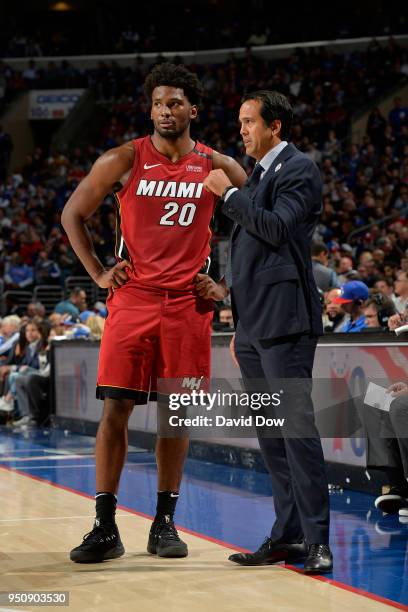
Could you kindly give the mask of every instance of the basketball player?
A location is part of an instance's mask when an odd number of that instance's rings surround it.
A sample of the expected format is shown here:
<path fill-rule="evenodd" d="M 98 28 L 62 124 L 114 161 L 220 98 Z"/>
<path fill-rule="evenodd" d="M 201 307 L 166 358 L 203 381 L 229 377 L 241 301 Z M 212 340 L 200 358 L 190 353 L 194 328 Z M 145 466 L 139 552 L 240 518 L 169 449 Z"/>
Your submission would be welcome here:
<path fill-rule="evenodd" d="M 152 103 L 151 116 L 154 127 L 153 135 L 128 142 L 103 154 L 71 196 L 63 211 L 62 222 L 73 248 L 89 274 L 100 287 L 109 289 L 108 314 L 100 349 L 96 397 L 104 400 L 104 408 L 96 439 L 96 518 L 92 531 L 84 537 L 81 545 L 71 551 L 70 558 L 76 562 L 98 562 L 124 555 L 124 550 L 115 521 L 116 499 L 120 477 L 127 451 L 127 432 L 128 420 L 135 404 L 146 404 L 150 392 L 156 391 L 156 378 L 210 377 L 210 341 L 212 314 L 211 301 L 200 298 L 195 290 L 196 278 L 205 265 L 210 251 L 210 235 L 209 224 L 214 212 L 215 196 L 203 188 L 203 181 L 212 169 L 222 168 L 236 187 L 244 183 L 247 175 L 237 162 L 190 138 L 190 123 L 197 117 L 201 88 L 197 77 L 182 66 L 165 63 L 155 67 L 146 79 L 145 90 Z M 188 553 L 186 545 L 179 537 L 173 521 L 189 439 L 158 437 L 156 447 L 158 475 L 157 511 L 149 534 L 148 552 L 164 557 L 184 557 Z M 85 223 L 119 182 L 120 188 L 115 195 L 117 207 L 116 265 L 107 270 L 98 259 Z"/>

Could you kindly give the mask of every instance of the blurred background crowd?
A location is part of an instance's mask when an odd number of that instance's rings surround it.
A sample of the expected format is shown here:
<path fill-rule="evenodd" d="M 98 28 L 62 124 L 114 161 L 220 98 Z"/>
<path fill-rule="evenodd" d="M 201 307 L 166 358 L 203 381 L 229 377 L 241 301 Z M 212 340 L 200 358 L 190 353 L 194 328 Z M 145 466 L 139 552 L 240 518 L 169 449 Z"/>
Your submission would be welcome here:
<path fill-rule="evenodd" d="M 315 276 L 321 295 L 325 333 L 394 330 L 408 320 L 408 108 L 399 94 L 408 78 L 408 48 L 391 36 L 385 41 L 370 40 L 365 49 L 341 52 L 325 46 L 295 47 L 287 57 L 264 59 L 250 49 L 263 44 L 291 42 L 284 29 L 268 28 L 258 16 L 265 8 L 263 0 L 251 1 L 251 19 L 226 19 L 232 14 L 228 3 L 215 0 L 188 17 L 192 27 L 178 37 L 182 49 L 247 46 L 244 56 L 230 53 L 225 62 L 194 64 L 176 55 L 174 62 L 184 62 L 200 77 L 205 94 L 192 134 L 199 140 L 236 159 L 250 173 L 253 164 L 244 152 L 237 120 L 241 98 L 244 92 L 259 89 L 277 89 L 289 97 L 296 114 L 290 140 L 319 166 L 323 181 L 323 211 L 314 239 L 312 253 Z M 13 12 L 3 15 L 0 57 L 0 115 L 27 90 L 80 87 L 92 92 L 98 111 L 89 131 L 72 146 L 53 147 L 45 129 L 34 131 L 34 148 L 19 167 L 12 167 L 13 138 L 0 124 L 0 284 L 2 322 L 0 330 L 0 381 L 3 385 L 0 412 L 13 413 L 13 419 L 42 418 L 38 406 L 28 408 L 22 388 L 30 381 L 41 380 L 39 390 L 29 396 L 40 397 L 46 388 L 49 339 L 57 337 L 100 338 L 106 313 L 104 297 L 84 284 L 69 282 L 87 276 L 69 244 L 60 222 L 61 212 L 69 196 L 103 151 L 150 132 L 149 105 L 142 86 L 151 65 L 137 53 L 152 50 L 159 52 L 173 47 L 177 23 L 186 23 L 185 16 L 168 28 L 168 15 L 135 23 L 128 14 L 122 22 L 98 12 L 97 27 L 90 28 L 91 13 L 84 8 L 78 27 L 89 31 L 90 36 L 69 37 L 70 20 L 75 14 L 65 10 L 63 22 L 56 15 L 40 18 L 38 30 L 30 22 L 18 32 L 12 29 Z M 113 264 L 115 225 L 114 200 L 110 195 L 88 223 L 97 254 L 107 267 Z M 381 3 L 374 3 L 369 28 L 371 34 L 397 34 L 407 29 L 401 11 L 386 10 L 386 19 Z M 134 53 L 133 65 L 123 67 L 113 60 L 100 58 L 94 68 L 81 67 L 64 58 L 39 62 L 40 56 L 63 56 L 102 52 Z M 346 18 L 327 21 L 326 37 L 348 37 L 366 34 L 358 6 L 351 6 Z M 221 277 L 225 263 L 225 249 L 232 226 L 223 215 L 215 215 L 212 276 Z M 304 15 L 290 30 L 294 40 L 303 41 L 303 30 L 311 37 L 314 15 L 305 6 Z M 217 306 L 214 331 L 232 330 L 229 302 Z M 353 138 L 351 124 L 357 109 L 369 109 L 361 138 Z M 52 305 L 43 303 L 37 288 L 60 288 Z M 395 91 L 389 111 L 382 111 L 377 101 Z M 16 56 L 31 58 L 22 69 L 7 60 Z M 211 20 L 211 6 L 220 18 L 216 24 Z M 15 294 L 22 291 L 26 294 L 22 303 Z M 303 29 L 303 17 L 311 26 Z M 316 23 L 325 23 L 323 13 Z M 159 53 L 155 62 L 165 61 Z M 191 11 L 187 2 L 182 10 Z"/>

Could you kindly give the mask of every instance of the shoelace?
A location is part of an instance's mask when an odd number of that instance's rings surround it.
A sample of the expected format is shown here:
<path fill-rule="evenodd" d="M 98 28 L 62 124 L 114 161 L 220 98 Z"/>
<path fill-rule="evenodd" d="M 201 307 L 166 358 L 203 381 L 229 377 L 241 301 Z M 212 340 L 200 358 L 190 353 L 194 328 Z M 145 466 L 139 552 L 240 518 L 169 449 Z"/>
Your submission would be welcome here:
<path fill-rule="evenodd" d="M 269 536 L 268 538 L 267 536 L 264 541 L 261 545 L 259 549 L 259 552 L 262 553 L 267 549 L 269 548 L 270 540 Z"/>
<path fill-rule="evenodd" d="M 175 527 L 173 522 L 168 522 L 170 523 L 163 523 L 158 525 L 157 530 L 157 535 L 160 537 L 164 536 L 168 539 L 175 540 L 179 540 L 178 532 L 177 531 Z"/>
<path fill-rule="evenodd" d="M 318 544 L 314 544 L 310 546 L 309 557 L 318 557 L 322 555 L 323 553 L 327 551 L 327 547 L 326 545 Z"/>
<path fill-rule="evenodd" d="M 95 526 L 92 530 L 83 537 L 83 542 L 87 541 L 89 543 L 94 541 L 98 542 L 102 540 L 107 536 L 114 535 L 112 529 L 107 526 L 99 525 L 101 526 Z"/>

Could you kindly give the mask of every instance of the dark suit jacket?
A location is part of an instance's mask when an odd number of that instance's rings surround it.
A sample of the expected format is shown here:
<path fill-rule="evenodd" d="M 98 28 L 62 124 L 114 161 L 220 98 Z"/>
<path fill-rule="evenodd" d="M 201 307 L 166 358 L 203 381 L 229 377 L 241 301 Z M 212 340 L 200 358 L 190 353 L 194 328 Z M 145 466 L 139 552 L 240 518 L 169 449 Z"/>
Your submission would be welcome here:
<path fill-rule="evenodd" d="M 320 173 L 316 164 L 289 143 L 279 154 L 255 190 L 249 196 L 245 187 L 231 194 L 222 207 L 223 213 L 238 224 L 233 231 L 231 250 L 232 285 L 231 296 L 235 325 L 239 320 L 248 336 L 257 339 L 271 339 L 309 331 L 316 335 L 323 334 L 320 301 L 313 275 L 310 250 L 312 237 L 322 208 L 321 192 L 322 188 Z"/>

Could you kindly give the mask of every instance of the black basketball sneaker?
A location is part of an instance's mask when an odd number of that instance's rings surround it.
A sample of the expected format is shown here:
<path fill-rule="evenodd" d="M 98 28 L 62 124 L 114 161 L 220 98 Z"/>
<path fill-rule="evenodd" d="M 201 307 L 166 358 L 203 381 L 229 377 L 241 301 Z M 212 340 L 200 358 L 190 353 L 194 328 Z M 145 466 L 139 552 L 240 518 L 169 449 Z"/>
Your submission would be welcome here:
<path fill-rule="evenodd" d="M 161 557 L 167 557 L 171 558 L 184 557 L 188 556 L 188 549 L 186 543 L 181 540 L 175 527 L 174 522 L 170 520 L 170 516 L 166 515 L 164 522 L 154 522 L 150 530 L 147 551 L 152 554 L 156 554 Z"/>
<path fill-rule="evenodd" d="M 70 559 L 75 562 L 80 563 L 97 563 L 105 560 L 117 558 L 123 555 L 125 550 L 121 541 L 117 525 L 115 524 L 102 524 L 96 519 L 94 526 L 91 532 L 87 533 L 83 538 L 82 544 L 70 551 Z"/>

